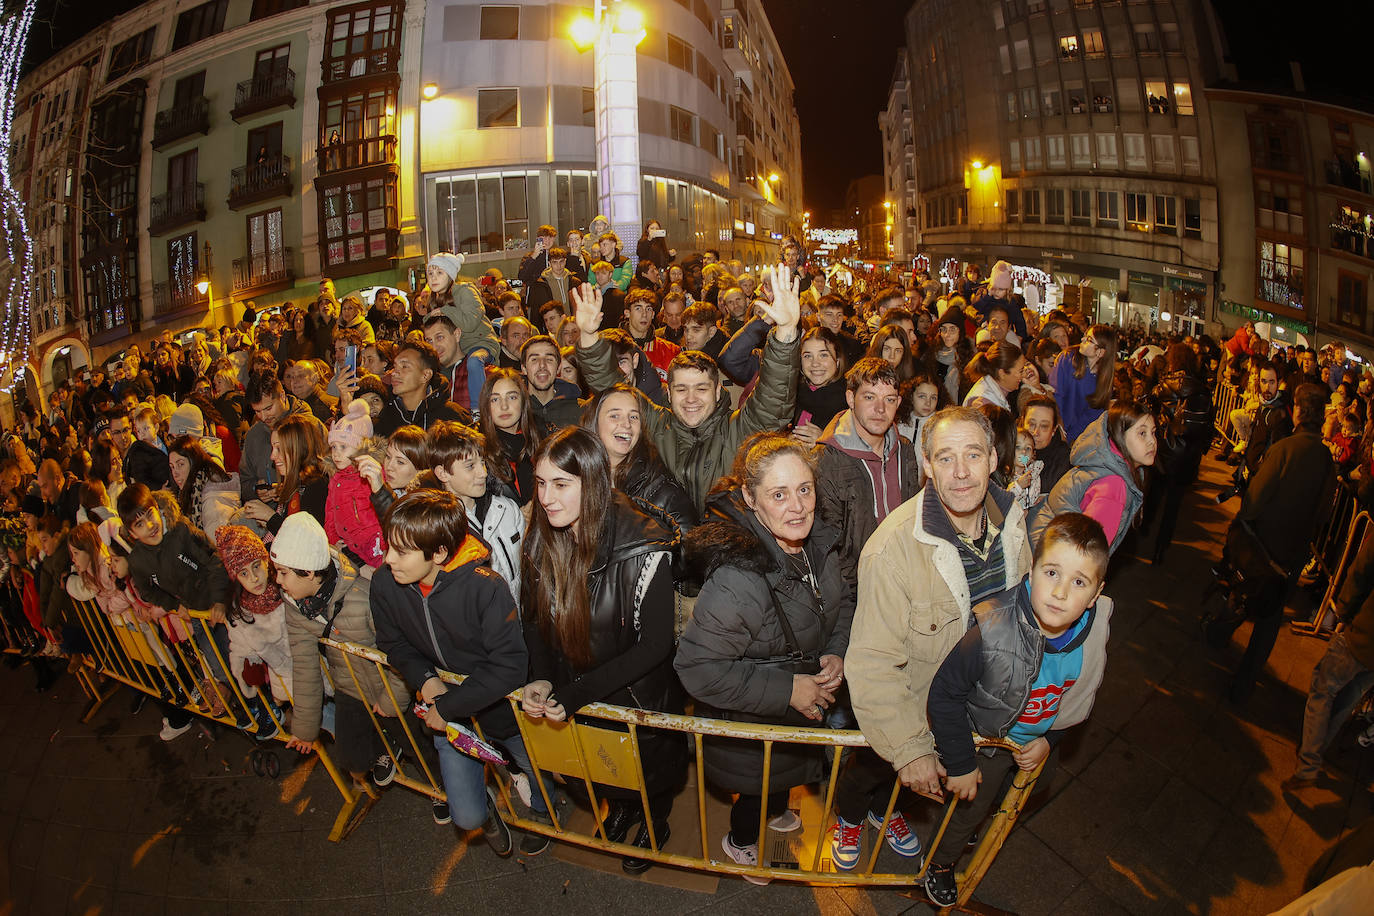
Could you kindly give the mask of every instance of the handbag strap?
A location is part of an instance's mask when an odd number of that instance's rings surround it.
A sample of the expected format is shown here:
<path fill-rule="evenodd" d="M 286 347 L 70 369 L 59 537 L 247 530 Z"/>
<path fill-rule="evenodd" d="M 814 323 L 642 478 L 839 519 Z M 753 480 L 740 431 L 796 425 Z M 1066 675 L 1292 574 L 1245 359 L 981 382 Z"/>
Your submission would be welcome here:
<path fill-rule="evenodd" d="M 773 588 L 769 587 L 772 608 L 782 630 L 786 649 L 790 656 L 800 657 L 805 653 L 801 652 L 795 633 L 780 605 L 776 592 Z"/>

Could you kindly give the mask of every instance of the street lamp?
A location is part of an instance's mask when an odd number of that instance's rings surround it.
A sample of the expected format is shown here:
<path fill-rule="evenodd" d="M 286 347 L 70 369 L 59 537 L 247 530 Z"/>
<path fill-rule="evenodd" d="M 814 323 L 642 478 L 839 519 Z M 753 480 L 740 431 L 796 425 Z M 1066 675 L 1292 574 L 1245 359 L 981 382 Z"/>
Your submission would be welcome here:
<path fill-rule="evenodd" d="M 422 96 L 424 100 L 431 101 L 437 97 L 439 93 L 439 86 L 435 83 L 426 83 L 422 89 Z"/>
<path fill-rule="evenodd" d="M 646 36 L 644 16 L 638 8 L 623 0 L 595 0 L 593 14 L 580 14 L 571 24 L 570 37 L 579 51 L 593 49 L 595 132 L 599 212 L 610 220 L 612 229 L 622 238 L 636 238 L 642 229 L 640 202 L 641 188 L 636 47 Z"/>
<path fill-rule="evenodd" d="M 203 258 L 194 284 L 197 292 L 203 296 L 207 296 L 211 288 L 212 251 L 208 240 L 203 247 Z"/>

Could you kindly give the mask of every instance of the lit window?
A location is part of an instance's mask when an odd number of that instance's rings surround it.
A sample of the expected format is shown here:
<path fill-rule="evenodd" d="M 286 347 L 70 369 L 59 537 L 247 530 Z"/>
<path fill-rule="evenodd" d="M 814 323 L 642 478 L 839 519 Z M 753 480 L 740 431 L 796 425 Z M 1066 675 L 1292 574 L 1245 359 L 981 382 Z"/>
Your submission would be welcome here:
<path fill-rule="evenodd" d="M 1073 60 L 1078 58 L 1079 54 L 1079 41 L 1077 36 L 1064 36 L 1059 39 L 1060 57 L 1065 60 Z"/>
<path fill-rule="evenodd" d="M 1180 115 L 1194 115 L 1194 110 L 1190 86 L 1187 82 L 1174 82 L 1173 87 L 1173 96 L 1175 111 Z"/>

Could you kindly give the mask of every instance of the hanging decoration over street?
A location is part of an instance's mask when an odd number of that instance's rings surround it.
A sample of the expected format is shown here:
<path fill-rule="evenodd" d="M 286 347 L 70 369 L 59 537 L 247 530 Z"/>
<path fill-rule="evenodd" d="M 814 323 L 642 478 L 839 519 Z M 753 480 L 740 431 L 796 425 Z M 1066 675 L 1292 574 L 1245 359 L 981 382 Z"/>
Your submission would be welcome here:
<path fill-rule="evenodd" d="M 12 124 L 21 66 L 37 0 L 22 0 L 22 3 L 10 3 L 0 22 L 0 225 L 3 229 L 5 262 L 0 265 L 0 293 L 3 297 L 0 321 L 0 378 L 4 378 L 11 366 L 22 367 L 28 360 L 32 342 L 30 316 L 32 288 L 30 275 L 32 247 L 24 210 L 24 203 L 12 181 L 10 157 Z"/>

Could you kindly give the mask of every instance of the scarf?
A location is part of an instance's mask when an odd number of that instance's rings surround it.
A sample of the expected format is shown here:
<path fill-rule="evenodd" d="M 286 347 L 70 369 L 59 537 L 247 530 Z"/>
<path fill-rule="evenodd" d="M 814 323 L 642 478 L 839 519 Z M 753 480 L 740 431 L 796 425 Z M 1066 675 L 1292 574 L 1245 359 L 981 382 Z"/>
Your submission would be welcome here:
<path fill-rule="evenodd" d="M 239 607 L 245 612 L 252 617 L 267 615 L 277 610 L 281 603 L 281 594 L 279 586 L 274 582 L 270 582 L 264 592 L 260 595 L 254 595 L 245 589 L 241 590 L 238 602 Z"/>
<path fill-rule="evenodd" d="M 301 613 L 308 618 L 326 620 L 330 618 L 328 607 L 332 598 L 338 582 L 338 568 L 332 561 L 329 566 L 323 571 L 320 589 L 315 595 L 297 601 L 297 605 Z"/>

